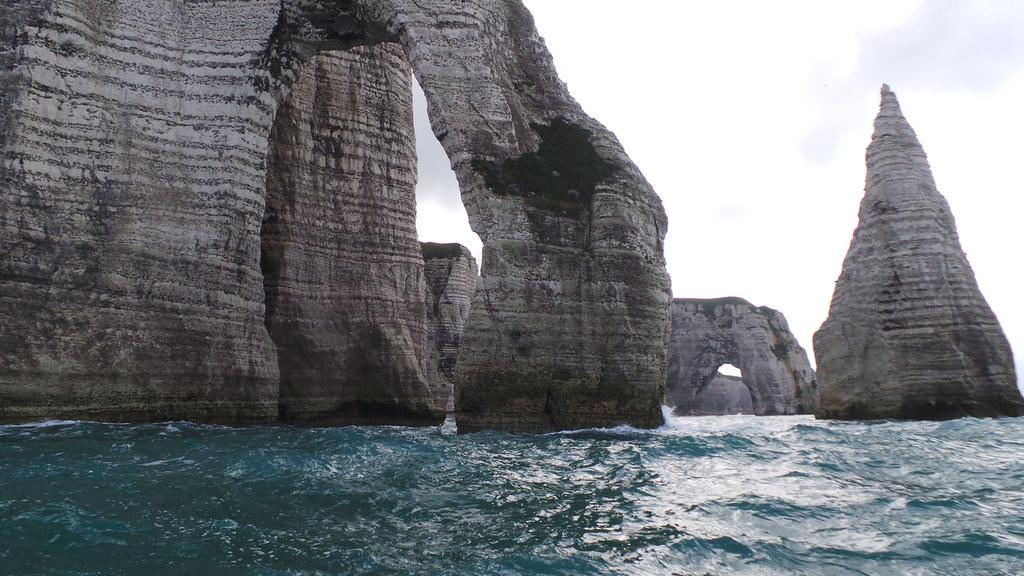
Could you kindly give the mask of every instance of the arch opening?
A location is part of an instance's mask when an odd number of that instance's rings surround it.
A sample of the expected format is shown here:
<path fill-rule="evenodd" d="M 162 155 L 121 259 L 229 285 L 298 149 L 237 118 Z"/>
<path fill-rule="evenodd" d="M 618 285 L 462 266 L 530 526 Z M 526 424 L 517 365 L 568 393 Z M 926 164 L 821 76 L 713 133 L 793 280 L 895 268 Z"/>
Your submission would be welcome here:
<path fill-rule="evenodd" d="M 435 135 L 431 126 L 426 96 L 417 79 L 413 75 L 413 111 L 416 140 L 417 172 L 416 198 L 417 202 L 417 231 L 421 242 L 440 243 L 458 243 L 468 248 L 479 263 L 481 258 L 483 246 L 479 236 L 472 230 L 461 196 L 461 189 L 447 153 Z"/>
<path fill-rule="evenodd" d="M 738 368 L 732 364 L 727 363 L 720 366 L 717 370 L 717 374 L 723 376 L 738 378 L 742 378 L 742 372 L 740 368 Z"/>
<path fill-rule="evenodd" d="M 693 415 L 722 415 L 755 414 L 752 391 L 744 378 L 743 371 L 732 364 L 725 363 L 718 367 L 701 387 L 696 391 L 692 405 Z"/>
<path fill-rule="evenodd" d="M 479 236 L 472 230 L 461 194 L 461 188 L 447 152 L 435 135 L 429 114 L 426 96 L 414 74 L 412 81 L 417 166 L 416 207 L 417 232 L 422 246 L 426 284 L 427 355 L 427 378 L 434 393 L 435 401 L 454 421 L 458 357 L 462 346 L 463 334 L 472 306 L 472 297 L 476 287 L 483 246 Z"/>

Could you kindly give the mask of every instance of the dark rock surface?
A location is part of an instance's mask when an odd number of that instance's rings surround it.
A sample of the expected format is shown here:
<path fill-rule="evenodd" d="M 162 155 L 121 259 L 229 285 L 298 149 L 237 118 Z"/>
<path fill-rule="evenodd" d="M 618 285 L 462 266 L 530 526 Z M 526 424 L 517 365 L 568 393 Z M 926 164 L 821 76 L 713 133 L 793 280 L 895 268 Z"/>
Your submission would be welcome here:
<path fill-rule="evenodd" d="M 458 369 L 460 432 L 489 428 L 528 431 L 625 424 L 647 427 L 660 425 L 670 297 L 662 250 L 667 221 L 660 201 L 611 133 L 583 112 L 562 83 L 525 7 L 515 0 L 284 0 L 238 2 L 162 0 L 40 0 L 0 3 L 0 391 L 0 421 L 69 418 L 257 423 L 277 420 L 281 383 L 285 384 L 284 414 L 305 422 L 348 422 L 401 404 L 395 421 L 423 422 L 438 413 L 424 387 L 426 326 L 415 299 L 399 303 L 400 294 L 422 294 L 422 272 L 406 231 L 375 234 L 366 241 L 340 238 L 343 226 L 405 227 L 403 206 L 375 215 L 370 207 L 320 220 L 307 211 L 400 197 L 409 176 L 404 165 L 382 173 L 357 163 L 401 142 L 382 142 L 395 111 L 365 116 L 368 145 L 352 153 L 314 147 L 348 141 L 325 124 L 275 140 L 275 157 L 295 159 L 302 195 L 288 211 L 271 196 L 271 213 L 313 229 L 288 228 L 266 244 L 281 253 L 264 261 L 271 279 L 298 280 L 296 286 L 271 285 L 271 330 L 284 336 L 281 361 L 266 324 L 260 233 L 266 206 L 268 151 L 278 109 L 316 54 L 394 41 L 416 72 L 428 98 L 434 131 L 452 159 L 472 225 L 484 242 L 484 258 Z M 392 283 L 370 319 L 351 324 L 364 302 L 352 294 L 324 301 L 315 294 L 349 273 L 339 268 L 313 278 L 300 271 L 319 240 L 383 257 L 383 261 L 354 263 L 349 270 L 395 265 L 358 289 Z M 393 376 L 382 392 L 350 391 L 348 376 L 333 376 L 313 391 L 298 388 L 340 365 L 321 351 L 354 357 L 343 335 L 323 336 L 336 326 L 383 326 L 371 356 L 377 364 L 351 368 Z M 357 198 L 331 199 L 328 183 L 304 181 L 318 173 L 360 178 Z M 396 84 L 365 87 L 351 95 L 402 88 Z M 304 247 L 274 244 L 289 236 Z M 319 340 L 304 348 L 296 343 L 309 335 Z M 377 69 L 366 80 L 393 78 Z M 393 239 L 393 252 L 376 252 Z"/>
<path fill-rule="evenodd" d="M 430 357 L 427 370 L 436 405 L 450 412 L 454 412 L 454 391 L 457 362 L 465 325 L 471 308 L 473 294 L 479 277 L 476 260 L 467 248 L 458 244 L 422 243 L 426 283 L 427 324 L 428 336 L 427 349 Z"/>
<path fill-rule="evenodd" d="M 925 152 L 900 109 L 895 95 L 884 85 L 881 104 L 867 158 L 866 193 L 860 208 L 860 217 L 835 290 L 828 318 L 813 339 L 822 387 L 817 417 L 831 419 L 944 419 L 968 416 L 982 417 L 1024 415 L 1024 402 L 1018 389 L 1011 349 L 997 320 L 979 290 L 974 274 L 961 248 L 953 216 L 945 199 L 937 190 Z"/>
<path fill-rule="evenodd" d="M 765 307 L 756 307 L 741 298 L 707 299 L 676 299 L 673 304 L 672 336 L 669 353 L 668 388 L 668 403 L 677 415 L 693 415 L 723 413 L 713 410 L 718 403 L 713 397 L 709 403 L 705 398 L 706 389 L 722 376 L 717 372 L 722 365 L 729 364 L 741 369 L 742 381 L 748 389 L 752 413 L 758 415 L 788 415 L 814 413 L 817 392 L 817 383 L 806 353 L 789 330 L 785 317 L 778 311 Z"/>

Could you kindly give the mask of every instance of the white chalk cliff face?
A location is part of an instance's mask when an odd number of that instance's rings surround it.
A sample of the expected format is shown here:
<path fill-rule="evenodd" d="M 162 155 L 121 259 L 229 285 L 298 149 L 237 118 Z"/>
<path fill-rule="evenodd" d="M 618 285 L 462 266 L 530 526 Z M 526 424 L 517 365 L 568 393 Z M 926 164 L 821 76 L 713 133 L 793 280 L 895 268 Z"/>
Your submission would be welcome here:
<path fill-rule="evenodd" d="M 463 341 L 456 404 L 462 432 L 490 428 L 527 431 L 623 424 L 660 425 L 668 325 L 669 286 L 662 253 L 666 222 L 662 204 L 612 134 L 582 111 L 561 82 L 527 11 L 517 0 L 385 0 L 331 1 L 35 0 L 0 4 L 0 421 L 82 417 L 125 421 L 179 419 L 231 423 L 272 422 L 285 413 L 299 421 L 337 423 L 377 420 L 425 424 L 440 412 L 424 385 L 426 321 L 422 308 L 422 264 L 410 240 L 408 134 L 401 133 L 407 75 L 382 73 L 398 59 L 410 63 L 427 95 L 434 131 L 452 159 L 472 225 L 484 242 L 484 259 Z M 342 365 L 307 351 L 353 350 L 338 331 L 353 326 L 380 334 L 374 369 L 391 375 L 382 393 L 350 373 L 314 390 L 302 384 Z M 326 71 L 333 52 L 393 42 L 387 54 L 342 56 L 368 79 L 353 87 L 326 76 L 309 86 L 309 64 Z M 342 117 L 320 116 L 318 105 L 338 100 L 334 88 L 352 95 L 357 106 Z M 291 103 L 295 130 L 279 130 L 278 111 L 293 90 L 315 96 Z M 335 258 L 350 247 L 353 260 L 315 277 L 312 262 Z M 389 269 L 374 280 L 336 286 L 357 271 Z M 346 235 L 372 224 L 389 230 L 356 239 Z M 352 140 L 349 125 L 367 129 Z M 389 94 L 381 108 L 375 89 Z M 395 156 L 377 165 L 382 151 Z"/>
<path fill-rule="evenodd" d="M 924 151 L 903 115 L 894 93 L 885 86 L 872 140 L 867 152 L 867 189 L 860 208 L 860 220 L 836 286 L 828 319 L 813 337 L 822 390 L 816 415 L 820 418 L 847 419 L 942 419 L 969 416 L 982 417 L 1024 414 L 1024 402 L 1017 387 L 1012 352 L 998 322 L 979 290 L 972 270 L 960 246 L 954 218 L 944 197 L 938 192 Z"/>
<path fill-rule="evenodd" d="M 716 299 L 675 299 L 672 310 L 672 333 L 669 352 L 667 401 L 676 415 L 703 415 L 736 413 L 737 409 L 760 416 L 806 414 L 814 413 L 817 396 L 817 382 L 806 353 L 792 334 L 782 313 L 767 307 L 757 307 L 740 298 L 720 298 Z M 717 372 L 725 363 L 741 369 L 743 391 L 735 381 Z"/>

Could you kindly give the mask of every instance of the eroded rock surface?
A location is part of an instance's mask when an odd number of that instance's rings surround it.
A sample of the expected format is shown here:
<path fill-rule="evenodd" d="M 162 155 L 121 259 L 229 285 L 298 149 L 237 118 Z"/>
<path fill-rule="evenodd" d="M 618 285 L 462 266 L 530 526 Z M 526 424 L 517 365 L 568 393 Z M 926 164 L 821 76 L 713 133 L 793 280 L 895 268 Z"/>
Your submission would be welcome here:
<path fill-rule="evenodd" d="M 960 246 L 954 218 L 944 197 L 938 192 L 924 151 L 903 115 L 895 95 L 885 86 L 872 140 L 867 152 L 866 193 L 860 208 L 860 219 L 836 286 L 828 319 L 813 337 L 822 388 L 817 417 L 837 419 L 942 419 L 966 416 L 985 417 L 1024 414 L 1024 404 L 1017 386 L 1011 349 L 994 315 L 980 292 L 972 270 Z"/>
<path fill-rule="evenodd" d="M 79 418 L 126 420 L 188 419 L 230 423 L 275 421 L 281 391 L 277 348 L 266 326 L 260 231 L 266 203 L 268 145 L 277 110 L 315 54 L 389 42 L 398 43 L 427 94 L 434 132 L 452 159 L 472 225 L 484 242 L 484 259 L 461 357 L 458 402 L 460 432 L 491 428 L 526 431 L 623 424 L 660 425 L 668 325 L 669 284 L 662 253 L 667 221 L 660 201 L 611 133 L 584 113 L 561 82 L 526 9 L 516 0 L 255 0 L 244 2 L 161 0 L 43 0 L 0 3 L 0 420 Z M 411 285 L 390 287 L 378 318 L 402 318 L 382 340 L 415 346 L 421 334 L 393 297 L 413 291 L 415 263 L 404 263 L 384 276 Z M 339 220 L 318 221 L 301 212 L 326 209 L 328 198 L 296 199 L 295 222 L 314 223 L 316 230 L 287 232 L 302 242 L 334 233 Z M 277 275 L 302 281 L 293 295 L 277 292 L 289 306 L 318 300 L 303 288 L 320 290 L 345 274 L 337 269 L 311 279 L 284 268 Z M 342 310 L 337 299 L 270 323 L 293 335 L 324 334 L 308 314 Z M 420 351 L 397 369 L 413 407 L 421 403 Z M 318 389 L 313 404 L 295 411 L 314 421 L 346 401 Z M 287 357 L 280 365 L 300 383 L 330 364 L 288 367 Z M 365 174 L 368 188 L 392 177 L 358 166 L 342 167 L 347 175 Z M 345 142 L 337 133 L 321 139 L 303 137 L 280 145 Z M 309 150 L 325 161 L 360 162 L 331 151 Z M 403 244 L 387 257 L 395 263 L 409 254 L 405 232 L 397 233 Z M 344 346 L 336 335 L 309 348 L 326 351 Z M 391 192 L 358 189 L 375 202 Z M 387 186 L 407 185 L 404 167 Z M 274 152 L 313 163 L 298 150 Z M 330 188 L 316 182 L 314 195 Z"/>
<path fill-rule="evenodd" d="M 450 412 L 454 412 L 454 388 L 458 356 L 462 341 L 464 327 L 471 308 L 473 294 L 479 277 L 476 260 L 468 249 L 458 244 L 423 243 L 422 248 L 426 280 L 427 320 L 428 340 L 427 347 L 430 357 L 428 364 L 428 377 L 436 404 Z"/>
<path fill-rule="evenodd" d="M 742 380 L 749 392 L 752 413 L 758 415 L 785 415 L 813 413 L 817 394 L 817 383 L 806 353 L 789 330 L 785 317 L 778 311 L 765 307 L 756 307 L 741 298 L 708 299 L 675 299 L 672 310 L 672 337 L 669 350 L 668 401 L 678 415 L 723 414 L 714 407 L 727 404 L 724 399 L 706 398 L 708 386 L 717 378 L 723 378 L 717 371 L 726 363 L 741 369 Z"/>

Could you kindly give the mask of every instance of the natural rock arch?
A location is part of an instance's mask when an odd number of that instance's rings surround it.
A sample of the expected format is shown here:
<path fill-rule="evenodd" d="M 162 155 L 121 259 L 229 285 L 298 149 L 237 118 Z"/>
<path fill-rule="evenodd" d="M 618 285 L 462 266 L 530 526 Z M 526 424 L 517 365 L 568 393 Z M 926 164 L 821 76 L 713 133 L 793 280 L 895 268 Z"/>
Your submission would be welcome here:
<path fill-rule="evenodd" d="M 673 304 L 672 331 L 669 353 L 668 384 L 668 402 L 679 415 L 696 415 L 712 413 L 704 404 L 702 396 L 711 384 L 736 385 L 734 380 L 717 373 L 723 365 L 730 364 L 741 369 L 741 382 L 749 391 L 752 413 L 758 415 L 784 415 L 813 413 L 817 397 L 817 382 L 806 353 L 790 332 L 786 319 L 780 312 L 766 307 L 756 307 L 741 298 L 709 299 L 676 299 Z"/>
<path fill-rule="evenodd" d="M 666 222 L 662 204 L 611 133 L 584 113 L 562 84 L 525 8 L 517 0 L 416 0 L 189 2 L 168 0 L 48 0 L 0 5 L 0 181 L 3 187 L 0 244 L 0 421 L 55 417 L 130 420 L 186 419 L 236 423 L 276 421 L 280 394 L 279 350 L 264 325 L 264 286 L 260 262 L 268 145 L 278 108 L 310 59 L 320 52 L 391 42 L 399 45 L 427 94 L 434 131 L 451 158 L 473 228 L 484 240 L 484 259 L 459 363 L 458 413 L 460 429 L 542 430 L 627 423 L 645 427 L 659 425 L 667 338 L 668 281 L 662 253 Z M 428 401 L 412 413 L 437 414 Z M 344 423 L 346 418 L 316 417 L 316 421 Z"/>

